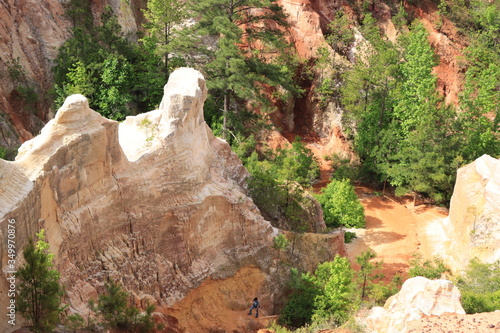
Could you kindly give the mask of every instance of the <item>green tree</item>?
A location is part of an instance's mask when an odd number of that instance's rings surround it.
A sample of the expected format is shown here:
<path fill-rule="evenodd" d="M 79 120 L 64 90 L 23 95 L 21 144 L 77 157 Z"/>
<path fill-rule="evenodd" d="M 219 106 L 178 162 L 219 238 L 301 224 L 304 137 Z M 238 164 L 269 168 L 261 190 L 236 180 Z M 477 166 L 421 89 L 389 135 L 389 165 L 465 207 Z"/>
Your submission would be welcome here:
<path fill-rule="evenodd" d="M 326 40 L 329 45 L 337 52 L 345 56 L 348 52 L 351 45 L 354 41 L 354 34 L 350 27 L 351 23 L 348 16 L 343 10 L 340 10 L 335 13 L 335 19 L 331 21 L 328 27 L 328 31 Z"/>
<path fill-rule="evenodd" d="M 105 293 L 99 295 L 97 305 L 97 313 L 103 317 L 105 323 L 110 327 L 117 327 L 126 326 L 130 318 L 127 317 L 126 313 L 128 302 L 127 303 L 128 295 L 117 282 L 111 280 L 105 284 Z"/>
<path fill-rule="evenodd" d="M 293 268 L 292 267 L 290 279 L 288 283 L 290 294 L 285 305 L 280 315 L 279 320 L 281 324 L 290 325 L 294 327 L 301 327 L 310 322 L 315 310 L 314 300 L 319 295 L 321 291 L 316 283 L 313 275 L 308 273 L 299 273 L 297 269 Z"/>
<path fill-rule="evenodd" d="M 340 324 L 346 321 L 349 313 L 352 309 L 352 295 L 354 292 L 354 285 L 352 281 L 354 272 L 350 266 L 348 259 L 337 255 L 333 261 L 320 264 L 312 275 L 310 272 L 300 274 L 297 270 L 292 268 L 289 285 L 291 293 L 280 317 L 281 323 L 297 327 L 305 325 L 313 320 L 332 319 Z"/>
<path fill-rule="evenodd" d="M 128 331 L 151 332 L 155 329 L 163 330 L 163 325 L 155 325 L 152 314 L 156 306 L 147 304 L 145 311 L 142 314 L 137 307 L 128 305 L 128 293 L 122 289 L 121 285 L 113 280 L 111 280 L 105 284 L 105 292 L 98 297 L 97 306 L 92 299 L 89 303 L 90 308 L 102 317 L 105 325 L 110 328 L 116 328 Z"/>
<path fill-rule="evenodd" d="M 31 324 L 35 332 L 52 332 L 59 319 L 59 315 L 63 309 L 61 306 L 61 298 L 63 295 L 63 290 L 59 282 L 60 277 L 58 271 L 54 268 L 53 259 L 53 255 L 49 251 L 49 244 L 45 242 L 45 231 L 42 229 L 37 235 L 38 240 L 36 245 L 31 238 L 22 252 L 26 263 L 16 272 L 16 277 L 19 282 L 17 294 L 17 309 Z"/>
<path fill-rule="evenodd" d="M 299 232 L 305 232 L 309 227 L 307 222 L 311 218 L 307 216 L 313 203 L 311 198 L 307 196 L 304 188 L 310 187 L 312 182 L 319 174 L 319 166 L 311 151 L 304 146 L 301 141 L 296 139 L 290 148 L 279 149 L 275 152 L 268 151 L 263 154 L 260 161 L 257 152 L 250 153 L 256 142 L 251 140 L 250 144 L 242 143 L 237 150 L 242 158 L 245 166 L 252 176 L 248 180 L 249 193 L 265 218 L 278 223 L 279 227 Z"/>
<path fill-rule="evenodd" d="M 365 220 L 364 209 L 359 200 L 354 190 L 354 188 L 347 179 L 341 181 L 333 180 L 322 190 L 322 194 L 318 197 L 323 209 L 325 222 L 328 226 L 335 227 L 344 226 L 348 228 L 363 228 L 365 225 Z"/>
<path fill-rule="evenodd" d="M 362 162 L 363 173 L 372 177 L 372 174 L 378 175 L 381 180 L 386 180 L 382 167 L 396 147 L 400 134 L 396 131 L 398 127 L 393 123 L 393 110 L 398 98 L 396 92 L 399 85 L 401 55 L 397 48 L 390 42 L 382 38 L 375 19 L 368 13 L 363 20 L 362 32 L 370 44 L 365 46 L 360 50 L 353 68 L 344 74 L 344 85 L 342 89 L 342 102 L 346 110 L 344 122 L 357 125 L 352 132 L 357 134 L 354 138 L 354 147 Z"/>
<path fill-rule="evenodd" d="M 383 274 L 374 274 L 374 271 L 382 269 L 382 264 L 384 264 L 380 261 L 374 263 L 370 260 L 376 258 L 376 253 L 370 250 L 366 250 L 368 251 L 363 251 L 360 255 L 356 257 L 356 261 L 360 266 L 360 270 L 356 273 L 358 281 L 361 287 L 361 292 L 360 296 L 362 301 L 366 297 L 369 291 L 373 285 L 373 280 L 383 278 Z"/>
<path fill-rule="evenodd" d="M 456 284 L 462 295 L 462 304 L 467 314 L 475 313 L 496 311 L 500 309 L 500 262 L 488 263 L 484 263 L 475 258 L 471 261 L 463 274 L 457 278 Z"/>
<path fill-rule="evenodd" d="M 132 69 L 130 64 L 124 57 L 116 56 L 110 56 L 103 62 L 103 69 L 100 78 L 101 86 L 97 95 L 97 104 L 102 115 L 110 119 L 121 120 L 128 114 L 128 104 L 132 99 L 130 82 L 132 81 Z"/>
<path fill-rule="evenodd" d="M 161 58 L 153 54 L 156 47 L 154 42 L 148 40 L 139 45 L 132 43 L 123 37 L 120 26 L 111 8 L 107 6 L 101 16 L 100 23 L 96 24 L 92 19 L 92 15 L 87 15 L 85 20 L 76 22 L 73 31 L 73 36 L 60 47 L 58 55 L 55 60 L 54 75 L 56 96 L 56 104 L 60 106 L 68 95 L 76 93 L 84 94 L 89 100 L 90 107 L 111 119 L 122 120 L 126 115 L 141 111 L 149 111 L 159 105 L 163 92 L 162 88 L 165 83 Z M 89 2 L 72 0 L 68 15 L 72 15 L 71 10 L 79 12 L 90 12 Z"/>
<path fill-rule="evenodd" d="M 191 28 L 184 31 L 185 40 L 189 40 L 190 52 L 198 55 L 192 59 L 197 62 L 199 67 L 206 75 L 208 87 L 212 94 L 219 96 L 222 103 L 223 115 L 222 134 L 224 139 L 228 139 L 228 129 L 232 126 L 229 122 L 232 117 L 229 113 L 240 114 L 244 106 L 243 101 L 257 101 L 264 107 L 268 102 L 262 93 L 264 85 L 274 87 L 281 86 L 290 91 L 296 91 L 293 84 L 292 78 L 294 71 L 290 69 L 286 54 L 289 48 L 282 37 L 279 27 L 285 25 L 284 15 L 281 7 L 277 5 L 275 0 L 202 0 L 204 1 L 189 1 L 189 7 L 193 17 L 199 17 L 198 22 Z M 200 44 L 199 40 L 207 42 Z"/>
<path fill-rule="evenodd" d="M 143 11 L 148 22 L 144 24 L 144 26 L 148 32 L 152 41 L 157 43 L 156 52 L 163 56 L 164 62 L 165 81 L 167 81 L 170 73 L 169 62 L 169 57 L 173 50 L 173 46 L 178 28 L 178 26 L 186 17 L 185 3 L 174 0 L 149 0 L 147 3 L 147 9 Z"/>
<path fill-rule="evenodd" d="M 348 315 L 352 308 L 352 296 L 354 292 L 353 275 L 354 273 L 347 258 L 336 255 L 333 261 L 320 264 L 316 270 L 314 276 L 314 284 L 322 291 L 314 298 L 314 311 L 313 320 L 328 319 L 334 319 L 338 324 L 342 324 L 348 319 Z"/>

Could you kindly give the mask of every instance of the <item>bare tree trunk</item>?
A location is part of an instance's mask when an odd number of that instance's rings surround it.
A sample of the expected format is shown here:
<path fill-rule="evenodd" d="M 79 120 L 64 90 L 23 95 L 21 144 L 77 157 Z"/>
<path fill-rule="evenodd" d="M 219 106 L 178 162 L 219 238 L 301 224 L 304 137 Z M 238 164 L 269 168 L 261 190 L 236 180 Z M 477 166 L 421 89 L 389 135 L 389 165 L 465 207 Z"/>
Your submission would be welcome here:
<path fill-rule="evenodd" d="M 227 89 L 224 95 L 224 100 L 223 119 L 223 124 L 222 137 L 225 141 L 227 139 L 228 123 L 228 118 L 230 99 L 230 93 Z"/>
<path fill-rule="evenodd" d="M 166 52 L 165 55 L 165 82 L 167 82 L 169 77 L 169 69 L 168 65 L 169 59 L 169 52 Z M 165 34 L 165 46 L 168 46 L 169 41 L 170 29 L 168 22 L 165 26 L 164 32 Z"/>

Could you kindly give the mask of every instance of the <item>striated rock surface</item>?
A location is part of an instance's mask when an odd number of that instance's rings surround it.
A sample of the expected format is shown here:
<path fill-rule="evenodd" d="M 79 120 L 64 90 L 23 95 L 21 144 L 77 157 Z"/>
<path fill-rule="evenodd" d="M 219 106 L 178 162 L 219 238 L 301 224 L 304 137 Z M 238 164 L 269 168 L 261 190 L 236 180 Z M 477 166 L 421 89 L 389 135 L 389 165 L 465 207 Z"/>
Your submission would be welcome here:
<path fill-rule="evenodd" d="M 443 257 L 448 265 L 455 271 L 461 271 L 466 267 L 470 260 L 476 257 L 482 261 L 493 262 L 500 259 L 500 160 L 487 155 L 483 155 L 472 163 L 458 170 L 456 183 L 450 205 L 450 215 L 444 219 L 435 221 L 429 225 L 427 231 L 428 235 L 434 239 L 434 253 Z"/>
<path fill-rule="evenodd" d="M 400 333 L 407 332 L 408 328 L 408 321 L 417 320 L 424 316 L 438 316 L 451 313 L 458 314 L 465 314 L 460 302 L 461 297 L 460 292 L 451 281 L 445 280 L 430 280 L 423 277 L 416 277 L 407 280 L 403 285 L 399 293 L 389 298 L 383 307 L 375 307 L 370 310 L 366 317 L 360 319 L 366 326 L 367 332 L 376 333 Z"/>
<path fill-rule="evenodd" d="M 272 278 L 277 262 L 271 241 L 278 231 L 265 221 L 251 199 L 246 196 L 244 179 L 248 173 L 226 142 L 214 137 L 203 119 L 203 104 L 207 96 L 205 82 L 199 71 L 183 68 L 172 73 L 159 109 L 118 123 L 104 118 L 89 108 L 87 99 L 80 95 L 69 96 L 53 120 L 43 128 L 40 135 L 22 145 L 15 162 L 0 161 L 0 214 L 1 264 L 0 291 L 7 291 L 7 220 L 16 220 L 16 246 L 18 254 L 39 229 L 44 228 L 67 294 L 70 311 L 84 315 L 88 312 L 87 301 L 103 291 L 104 282 L 110 278 L 120 281 L 138 305 L 155 304 L 164 323 L 176 322 L 172 329 L 181 332 L 186 326 L 184 308 L 180 302 L 187 294 L 196 295 L 196 290 L 206 281 L 217 281 L 216 286 L 224 291 L 226 279 L 248 283 L 256 277 L 251 288 L 236 288 L 224 297 L 224 305 L 246 303 L 257 295 L 269 304 L 279 291 L 276 287 L 280 282 Z M 344 253 L 341 235 L 314 237 L 316 245 L 326 256 L 315 261 L 325 260 L 339 249 Z M 200 325 L 189 328 L 189 332 L 206 332 L 208 328 Z M 231 330 L 240 327 L 238 322 L 229 322 L 224 329 Z M 227 307 L 213 313 L 214 317 L 223 317 Z M 0 308 L 7 306 L 8 298 L 1 297 Z M 10 329 L 5 322 L 0 321 L 0 331 Z M 310 257 L 306 265 L 313 265 L 315 257 Z M 23 264 L 19 254 L 16 265 Z"/>
<path fill-rule="evenodd" d="M 60 46 L 70 37 L 71 24 L 64 14 L 64 6 L 67 1 L 53 0 L 6 0 L 0 2 L 0 141 L 0 145 L 8 147 L 18 146 L 22 142 L 33 138 L 33 134 L 37 133 L 51 117 L 51 101 L 45 97 L 47 91 L 53 86 L 52 67 Z M 105 6 L 110 5 L 116 14 L 125 35 L 134 38 L 143 18 L 140 8 L 145 8 L 145 0 L 122 1 L 118 0 L 97 0 L 90 3 L 94 17 L 98 21 Z M 37 94 L 37 100 L 29 102 L 24 96 L 27 90 Z M 22 70 L 22 72 L 12 72 L 11 69 Z"/>
<path fill-rule="evenodd" d="M 39 1 L 29 0 L 5 0 L 0 3 L 0 54 L 0 115 L 6 124 L 0 127 L 1 132 L 0 143 L 5 146 L 12 146 L 29 139 L 41 128 L 48 115 L 48 107 L 40 97 L 34 105 L 26 105 L 23 101 L 19 87 L 27 86 L 46 91 L 51 85 L 51 61 L 56 57 L 58 48 L 69 36 L 69 24 L 63 17 L 64 11 L 60 2 L 56 0 L 43 0 Z M 13 73 L 10 69 L 17 63 L 26 74 Z M 15 133 L 5 130 L 9 127 L 7 123 L 12 124 Z"/>

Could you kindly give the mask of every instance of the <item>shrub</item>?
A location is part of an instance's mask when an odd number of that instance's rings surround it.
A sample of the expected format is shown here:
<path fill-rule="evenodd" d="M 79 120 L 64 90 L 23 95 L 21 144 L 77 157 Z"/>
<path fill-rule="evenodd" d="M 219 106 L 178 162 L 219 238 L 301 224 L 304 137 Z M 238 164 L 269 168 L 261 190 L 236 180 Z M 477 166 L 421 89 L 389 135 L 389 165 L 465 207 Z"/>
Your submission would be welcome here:
<path fill-rule="evenodd" d="M 333 261 L 324 263 L 319 265 L 315 272 L 315 277 L 314 281 L 321 291 L 318 296 L 314 299 L 314 311 L 313 320 L 327 319 L 332 318 L 337 324 L 341 324 L 347 321 L 352 303 L 352 297 L 354 290 L 354 285 L 352 281 L 354 273 L 347 258 L 336 255 Z"/>
<path fill-rule="evenodd" d="M 479 293 L 465 290 L 467 291 L 462 292 L 462 305 L 467 314 L 481 313 L 486 312 L 492 312 L 496 310 L 500 310 L 500 290 L 490 293 Z"/>
<path fill-rule="evenodd" d="M 472 259 L 463 275 L 456 279 L 456 284 L 462 294 L 462 304 L 467 314 L 483 312 L 490 312 L 496 310 L 500 310 L 500 262 L 490 263 L 492 264 L 483 263 L 476 259 Z"/>
<path fill-rule="evenodd" d="M 325 223 L 329 226 L 334 227 L 344 226 L 350 228 L 363 228 L 365 225 L 365 220 L 364 209 L 359 200 L 354 190 L 354 188 L 347 179 L 341 180 L 343 181 L 334 180 L 325 188 L 319 198 L 319 200 L 323 207 Z"/>
<path fill-rule="evenodd" d="M 16 276 L 19 282 L 17 297 L 17 309 L 31 324 L 35 332 L 51 332 L 59 320 L 59 315 L 63 309 L 61 306 L 61 299 L 63 292 L 61 285 L 59 283 L 59 272 L 54 268 L 53 261 L 53 255 L 48 251 L 49 245 L 45 241 L 45 231 L 43 228 L 37 235 L 38 240 L 36 245 L 31 238 L 23 251 L 25 262 L 24 266 L 18 269 Z"/>
<path fill-rule="evenodd" d="M 431 260 L 423 260 L 420 255 L 414 254 L 412 259 L 410 260 L 410 264 L 409 275 L 412 277 L 421 276 L 425 277 L 429 279 L 439 279 L 445 273 L 450 273 L 450 269 L 446 266 L 441 258 L 436 257 Z"/>
<path fill-rule="evenodd" d="M 110 328 L 116 328 L 129 331 L 130 332 L 151 332 L 155 329 L 155 325 L 152 316 L 155 306 L 148 304 L 144 313 L 141 313 L 139 309 L 134 306 L 128 306 L 127 301 L 128 295 L 117 282 L 111 280 L 105 284 L 105 293 L 100 295 L 99 295 L 96 308 L 93 301 L 89 302 L 89 307 L 99 314 L 103 320 L 104 325 Z M 158 325 L 156 328 L 160 329 L 162 325 Z"/>
<path fill-rule="evenodd" d="M 281 324 L 289 325 L 295 327 L 300 327 L 310 322 L 314 311 L 314 300 L 320 291 L 314 281 L 314 278 L 310 273 L 300 274 L 296 269 L 292 268 L 289 286 L 291 293 L 285 306 L 282 311 L 279 319 Z"/>
<path fill-rule="evenodd" d="M 346 244 L 350 243 L 353 239 L 357 238 L 357 237 L 356 233 L 348 231 L 346 231 L 344 235 L 344 241 Z"/>
<path fill-rule="evenodd" d="M 333 261 L 320 264 L 314 273 L 315 274 L 305 273 L 300 274 L 296 269 L 291 269 L 291 278 L 289 284 L 291 291 L 288 301 L 282 311 L 280 318 L 280 323 L 296 327 L 300 327 L 313 321 L 332 320 L 339 325 L 347 320 L 353 292 L 353 272 L 347 259 L 337 255 Z"/>

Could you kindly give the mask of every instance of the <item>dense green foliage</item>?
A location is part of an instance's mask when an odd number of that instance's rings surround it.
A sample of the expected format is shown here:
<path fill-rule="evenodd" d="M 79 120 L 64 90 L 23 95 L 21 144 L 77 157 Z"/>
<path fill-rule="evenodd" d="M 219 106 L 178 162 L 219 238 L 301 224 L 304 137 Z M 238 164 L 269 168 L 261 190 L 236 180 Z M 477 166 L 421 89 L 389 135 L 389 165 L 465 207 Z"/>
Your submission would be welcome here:
<path fill-rule="evenodd" d="M 334 318 L 337 323 L 341 323 L 346 320 L 350 307 L 354 286 L 352 280 L 354 273 L 350 266 L 348 259 L 336 255 L 333 261 L 324 263 L 319 265 L 314 274 L 306 273 L 299 274 L 295 269 L 292 269 L 292 275 L 290 284 L 291 294 L 287 303 L 281 314 L 280 319 L 282 323 L 296 327 L 302 326 L 313 319 L 326 318 Z"/>
<path fill-rule="evenodd" d="M 204 0 L 187 2 L 191 17 L 198 17 L 198 23 L 183 31 L 184 39 L 183 45 L 190 56 L 190 63 L 204 73 L 207 79 L 207 85 L 214 100 L 217 110 L 223 109 L 222 122 L 222 137 L 229 140 L 228 131 L 236 131 L 243 123 L 241 116 L 246 117 L 246 102 L 251 101 L 253 107 L 259 106 L 262 111 L 269 102 L 263 93 L 265 87 L 281 87 L 286 89 L 285 97 L 288 93 L 297 91 L 293 83 L 293 58 L 289 53 L 290 48 L 282 37 L 282 33 L 279 27 L 285 25 L 285 16 L 281 7 L 276 4 L 275 0 L 243 0 L 239 1 L 223 0 Z M 277 95 L 282 90 L 274 90 Z"/>
<path fill-rule="evenodd" d="M 20 312 L 30 323 L 35 332 L 52 332 L 59 319 L 59 315 L 63 309 L 61 306 L 61 298 L 63 295 L 63 289 L 59 282 L 60 276 L 58 271 L 54 268 L 53 261 L 53 255 L 48 251 L 49 245 L 45 241 L 45 233 L 43 229 L 37 234 L 38 241 L 35 244 L 32 239 L 29 239 L 28 245 L 24 248 L 23 253 L 25 264 L 17 270 L 16 277 L 18 283 L 16 310 Z"/>
<path fill-rule="evenodd" d="M 398 276 L 390 285 L 374 281 L 384 276 L 377 273 L 381 267 L 381 262 L 372 263 L 375 256 L 374 252 L 366 251 L 356 258 L 357 263 L 362 267 L 357 272 L 352 269 L 347 258 L 336 256 L 333 261 L 320 264 L 314 273 L 299 273 L 296 269 L 292 269 L 289 283 L 290 295 L 287 302 L 280 315 L 280 323 L 294 327 L 299 327 L 312 322 L 328 322 L 331 328 L 342 324 L 349 320 L 349 316 L 353 314 L 363 302 L 375 302 L 381 305 L 389 297 L 397 292 L 402 284 Z"/>
<path fill-rule="evenodd" d="M 161 59 L 154 53 L 156 46 L 154 40 L 147 40 L 140 44 L 132 43 L 123 36 L 116 17 L 109 6 L 105 9 L 100 19 L 100 25 L 93 21 L 89 3 L 85 1 L 73 0 L 68 3 L 67 14 L 71 17 L 75 13 L 74 21 L 73 36 L 60 47 L 58 56 L 55 60 L 54 74 L 56 95 L 56 103 L 59 107 L 68 95 L 79 93 L 87 97 L 92 108 L 108 118 L 122 120 L 126 115 L 138 112 L 148 111 L 155 108 L 161 100 L 163 86 L 166 82 Z"/>
<path fill-rule="evenodd" d="M 467 314 L 485 312 L 491 312 L 496 310 L 500 310 L 500 262 L 496 262 L 491 264 L 483 263 L 476 259 L 472 259 L 464 274 L 457 279 L 456 284 L 461 291 L 462 299 L 462 305 Z"/>
<path fill-rule="evenodd" d="M 311 186 L 313 180 L 319 176 L 319 167 L 311 151 L 304 146 L 300 140 L 295 140 L 290 148 L 279 149 L 275 151 L 269 151 L 261 158 L 252 148 L 255 142 L 248 147 L 242 143 L 237 150 L 251 176 L 248 180 L 249 191 L 250 195 L 265 217 L 271 221 L 276 222 L 282 227 L 296 231 L 303 232 L 307 230 L 306 220 L 304 215 L 313 203 L 310 197 L 305 196 L 304 189 Z"/>
<path fill-rule="evenodd" d="M 436 92 L 436 78 L 432 71 L 436 61 L 427 39 L 427 34 L 421 23 L 414 23 L 408 32 L 401 35 L 396 45 L 384 39 L 370 14 L 365 14 L 360 30 L 370 43 L 362 53 L 363 60 L 357 60 L 353 67 L 345 73 L 342 91 L 342 101 L 346 109 L 345 122 L 353 125 L 355 148 L 361 160 L 362 174 L 369 180 L 387 181 L 397 188 L 397 195 L 412 192 L 423 193 L 438 202 L 445 202 L 450 199 L 457 167 L 470 162 L 485 153 L 499 157 L 498 106 L 500 77 L 497 45 L 492 44 L 491 31 L 498 31 L 496 24 L 482 18 L 483 29 L 467 50 L 468 67 L 464 92 L 461 98 L 460 112 L 445 104 Z M 497 6 L 484 4 L 480 6 L 482 12 L 493 12 L 500 14 Z"/>
<path fill-rule="evenodd" d="M 323 208 L 324 219 L 327 226 L 334 227 L 344 226 L 348 228 L 363 228 L 365 225 L 365 220 L 364 209 L 359 200 L 349 180 L 345 179 L 340 181 L 336 180 L 332 180 L 322 191 L 322 193 L 318 198 Z"/>

